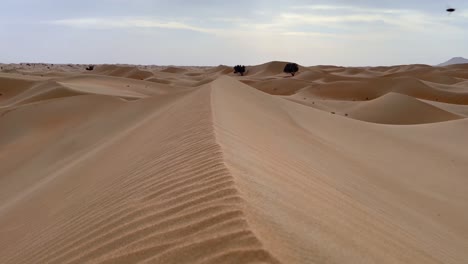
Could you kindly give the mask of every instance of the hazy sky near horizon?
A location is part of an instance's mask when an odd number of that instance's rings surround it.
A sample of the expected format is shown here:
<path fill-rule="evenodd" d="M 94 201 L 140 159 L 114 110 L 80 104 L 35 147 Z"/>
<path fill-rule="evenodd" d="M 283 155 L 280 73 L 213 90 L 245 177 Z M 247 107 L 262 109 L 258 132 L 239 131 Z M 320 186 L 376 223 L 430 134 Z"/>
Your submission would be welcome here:
<path fill-rule="evenodd" d="M 0 11 L 0 63 L 35 62 L 64 63 L 104 63 L 180 65 L 258 64 L 273 60 L 292 61 L 305 65 L 329 64 L 351 66 L 410 64 L 416 63 L 437 64 L 456 56 L 468 56 L 468 1 L 464 0 L 331 0 L 325 1 L 281 0 L 242 0 L 232 1 L 210 0 L 35 0 L 2 0 Z M 458 10 L 449 16 L 444 10 L 452 6 Z"/>

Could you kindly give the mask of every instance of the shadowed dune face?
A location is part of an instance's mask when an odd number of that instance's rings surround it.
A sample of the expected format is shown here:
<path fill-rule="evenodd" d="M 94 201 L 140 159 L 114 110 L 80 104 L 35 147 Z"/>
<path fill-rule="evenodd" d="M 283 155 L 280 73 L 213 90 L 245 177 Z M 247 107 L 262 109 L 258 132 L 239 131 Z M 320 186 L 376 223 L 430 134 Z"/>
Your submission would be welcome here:
<path fill-rule="evenodd" d="M 419 263 L 466 263 L 468 243 L 468 151 L 468 72 L 465 66 L 433 67 L 426 65 L 350 68 L 331 66 L 300 67 L 294 78 L 283 72 L 285 62 L 275 62 L 247 67 L 244 76 L 235 75 L 231 67 L 182 67 L 98 65 L 91 71 L 85 71 L 86 65 L 3 65 L 0 79 L 0 263 Z"/>

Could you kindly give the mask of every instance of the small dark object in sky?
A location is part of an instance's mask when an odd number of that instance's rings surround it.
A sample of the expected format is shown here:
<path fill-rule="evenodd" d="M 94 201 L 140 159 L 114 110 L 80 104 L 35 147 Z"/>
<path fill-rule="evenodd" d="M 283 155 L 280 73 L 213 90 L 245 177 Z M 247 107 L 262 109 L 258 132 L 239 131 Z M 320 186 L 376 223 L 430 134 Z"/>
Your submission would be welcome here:
<path fill-rule="evenodd" d="M 454 8 L 447 8 L 446 11 L 450 13 L 456 11 L 456 9 Z"/>
<path fill-rule="evenodd" d="M 94 65 L 89 65 L 86 69 L 87 71 L 91 71 L 94 70 L 95 65 L 94 67 Z"/>
<path fill-rule="evenodd" d="M 245 72 L 245 66 L 241 65 L 237 65 L 235 66 L 234 67 L 234 73 L 240 73 L 241 76 L 243 76 Z"/>
<path fill-rule="evenodd" d="M 299 69 L 297 64 L 295 63 L 287 63 L 284 68 L 283 72 L 288 73 L 290 73 L 293 77 L 297 71 L 298 72 Z"/>

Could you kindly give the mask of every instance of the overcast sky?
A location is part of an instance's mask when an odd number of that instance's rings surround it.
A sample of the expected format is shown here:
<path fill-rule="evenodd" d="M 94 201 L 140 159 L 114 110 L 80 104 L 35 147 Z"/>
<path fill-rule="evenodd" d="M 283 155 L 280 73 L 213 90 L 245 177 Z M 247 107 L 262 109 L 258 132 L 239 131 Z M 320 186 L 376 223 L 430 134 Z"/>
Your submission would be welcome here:
<path fill-rule="evenodd" d="M 305 65 L 327 64 L 353 66 L 409 64 L 417 63 L 436 64 L 455 56 L 468 56 L 468 0 L 335 0 L 320 1 L 284 0 L 1 0 L 0 13 L 0 63 L 29 62 L 72 63 L 117 63 L 171 65 L 211 65 L 258 64 L 273 60 L 292 61 Z M 452 6 L 458 10 L 449 16 L 444 10 Z"/>

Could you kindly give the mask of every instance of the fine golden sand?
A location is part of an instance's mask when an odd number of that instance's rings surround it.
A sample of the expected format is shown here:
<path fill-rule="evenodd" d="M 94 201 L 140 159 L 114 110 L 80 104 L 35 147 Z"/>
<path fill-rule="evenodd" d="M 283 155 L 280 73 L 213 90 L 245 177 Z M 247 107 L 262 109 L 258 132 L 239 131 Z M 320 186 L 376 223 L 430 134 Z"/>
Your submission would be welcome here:
<path fill-rule="evenodd" d="M 231 67 L 169 67 L 114 65 L 97 65 L 93 71 L 86 71 L 84 65 L 58 65 L 42 64 L 0 65 L 0 263 L 351 263 L 468 263 L 468 65 L 434 67 L 423 65 L 353 68 L 329 66 L 301 67 L 294 77 L 281 72 L 286 62 L 270 62 L 265 64 L 248 67 L 246 76 L 233 75 Z"/>

